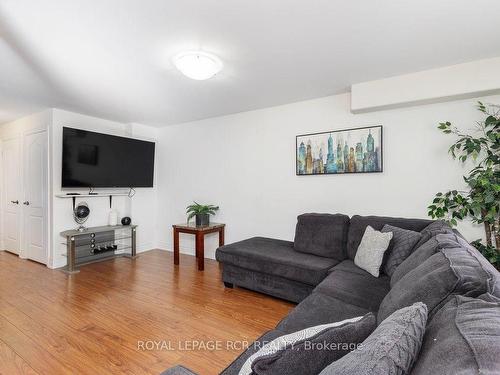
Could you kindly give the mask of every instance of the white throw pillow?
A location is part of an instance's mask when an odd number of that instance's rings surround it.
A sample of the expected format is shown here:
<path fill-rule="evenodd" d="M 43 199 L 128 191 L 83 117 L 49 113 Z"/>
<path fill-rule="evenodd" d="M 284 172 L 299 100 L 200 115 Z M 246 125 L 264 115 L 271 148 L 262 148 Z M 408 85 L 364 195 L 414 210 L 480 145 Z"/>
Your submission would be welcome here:
<path fill-rule="evenodd" d="M 374 230 L 371 226 L 367 226 L 356 254 L 354 261 L 355 265 L 365 270 L 374 276 L 379 277 L 380 268 L 382 264 L 385 252 L 388 248 L 393 235 L 392 231 L 384 233 Z"/>

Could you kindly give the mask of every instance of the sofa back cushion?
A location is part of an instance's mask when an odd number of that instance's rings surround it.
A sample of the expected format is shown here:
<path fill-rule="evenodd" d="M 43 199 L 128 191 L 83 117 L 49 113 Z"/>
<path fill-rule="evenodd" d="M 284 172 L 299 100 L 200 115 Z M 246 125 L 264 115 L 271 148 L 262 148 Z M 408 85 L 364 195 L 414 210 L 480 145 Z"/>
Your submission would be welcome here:
<path fill-rule="evenodd" d="M 350 219 L 347 215 L 337 214 L 324 214 L 312 213 L 308 214 L 298 215 L 294 243 L 294 249 L 299 252 L 313 254 L 319 256 L 331 258 L 341 261 L 346 258 L 346 248 L 347 234 Z"/>
<path fill-rule="evenodd" d="M 433 222 L 430 220 L 387 217 L 375 216 L 362 216 L 356 215 L 351 218 L 349 228 L 347 240 L 347 255 L 349 259 L 353 260 L 366 228 L 369 224 L 374 230 L 381 231 L 386 224 L 401 228 L 419 232 Z"/>
<path fill-rule="evenodd" d="M 427 305 L 430 318 L 439 309 L 450 295 L 461 295 L 474 297 L 487 292 L 489 288 L 488 283 L 490 276 L 483 268 L 477 258 L 471 255 L 467 249 L 456 244 L 456 248 L 442 248 L 424 262 L 397 281 L 382 302 L 378 314 L 378 322 L 382 321 L 393 312 L 402 307 L 421 301 Z M 440 236 L 448 235 L 438 235 L 438 240 L 444 241 Z"/>
<path fill-rule="evenodd" d="M 442 307 L 428 323 L 420 353 L 411 375 L 444 374 L 490 374 L 497 373 L 500 368 L 500 300 L 490 295 L 485 294 L 476 299 L 460 296 L 454 296 Z"/>

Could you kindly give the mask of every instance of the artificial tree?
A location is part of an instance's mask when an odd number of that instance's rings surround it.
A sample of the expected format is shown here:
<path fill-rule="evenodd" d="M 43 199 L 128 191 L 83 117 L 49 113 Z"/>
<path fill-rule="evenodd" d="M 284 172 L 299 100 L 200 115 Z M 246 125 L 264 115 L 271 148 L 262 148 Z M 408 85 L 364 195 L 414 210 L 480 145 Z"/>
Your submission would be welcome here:
<path fill-rule="evenodd" d="M 499 221 L 500 215 L 500 106 L 492 105 L 485 105 L 480 101 L 477 108 L 486 118 L 476 123 L 477 130 L 472 134 L 463 133 L 449 122 L 440 123 L 438 128 L 446 134 L 453 134 L 458 138 L 449 149 L 450 154 L 464 164 L 468 160 L 472 160 L 475 165 L 468 175 L 463 177 L 469 188 L 465 191 L 452 190 L 445 193 L 437 193 L 432 203 L 428 208 L 428 213 L 432 218 L 445 219 L 451 226 L 456 226 L 458 220 L 462 220 L 468 217 L 474 222 L 484 225 L 486 244 L 479 239 L 472 243 L 490 262 L 498 268 L 500 267 L 500 225 Z"/>

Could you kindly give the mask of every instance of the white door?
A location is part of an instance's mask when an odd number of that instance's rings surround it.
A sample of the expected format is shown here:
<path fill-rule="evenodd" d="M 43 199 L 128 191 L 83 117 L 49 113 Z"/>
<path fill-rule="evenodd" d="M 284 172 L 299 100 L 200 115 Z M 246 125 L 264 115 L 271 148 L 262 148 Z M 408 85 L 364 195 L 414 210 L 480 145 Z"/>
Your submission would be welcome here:
<path fill-rule="evenodd" d="M 25 135 L 24 140 L 24 198 L 22 204 L 23 209 L 24 225 L 23 238 L 25 254 L 26 257 L 35 261 L 46 264 L 47 260 L 46 222 L 47 202 L 47 136 L 45 131 Z"/>
<path fill-rule="evenodd" d="M 5 250 L 18 254 L 20 249 L 20 233 L 21 203 L 20 174 L 21 164 L 20 159 L 19 138 L 3 141 L 2 164 L 3 168 L 3 185 L 4 189 L 3 200 L 4 198 L 3 207 L 4 212 L 3 219 L 3 237 Z"/>

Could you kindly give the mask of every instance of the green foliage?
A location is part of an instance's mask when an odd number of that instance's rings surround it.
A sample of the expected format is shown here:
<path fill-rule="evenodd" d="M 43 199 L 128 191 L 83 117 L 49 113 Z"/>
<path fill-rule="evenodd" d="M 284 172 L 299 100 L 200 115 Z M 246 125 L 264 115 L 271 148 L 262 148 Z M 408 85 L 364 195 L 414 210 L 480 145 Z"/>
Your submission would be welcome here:
<path fill-rule="evenodd" d="M 477 130 L 475 134 L 467 134 L 460 131 L 449 122 L 441 122 L 438 127 L 443 133 L 456 135 L 457 139 L 448 150 L 453 158 L 463 163 L 469 160 L 473 162 L 475 166 L 464 179 L 470 190 L 463 192 L 454 190 L 443 193 L 437 193 L 432 203 L 428 208 L 428 214 L 433 218 L 444 219 L 452 225 L 457 225 L 457 221 L 469 217 L 474 222 L 484 224 L 487 242 L 486 246 L 476 241 L 477 248 L 485 254 L 490 254 L 486 257 L 494 264 L 498 265 L 498 253 L 500 246 L 500 231 L 499 227 L 500 205 L 500 110 L 498 106 L 488 105 L 479 102 L 478 110 L 486 116 L 484 120 L 476 124 Z M 494 238 L 496 247 L 492 246 Z"/>
<path fill-rule="evenodd" d="M 189 222 L 190 219 L 197 215 L 202 214 L 215 215 L 216 211 L 219 210 L 219 206 L 209 205 L 203 205 L 196 203 L 198 202 L 193 202 L 195 203 L 188 206 L 187 205 L 186 212 L 188 215 L 187 221 Z"/>
<path fill-rule="evenodd" d="M 485 258 L 498 269 L 500 269 L 500 252 L 495 247 L 487 245 L 485 245 L 480 241 L 482 240 L 477 240 L 471 243 L 476 249 L 478 249 Z"/>

